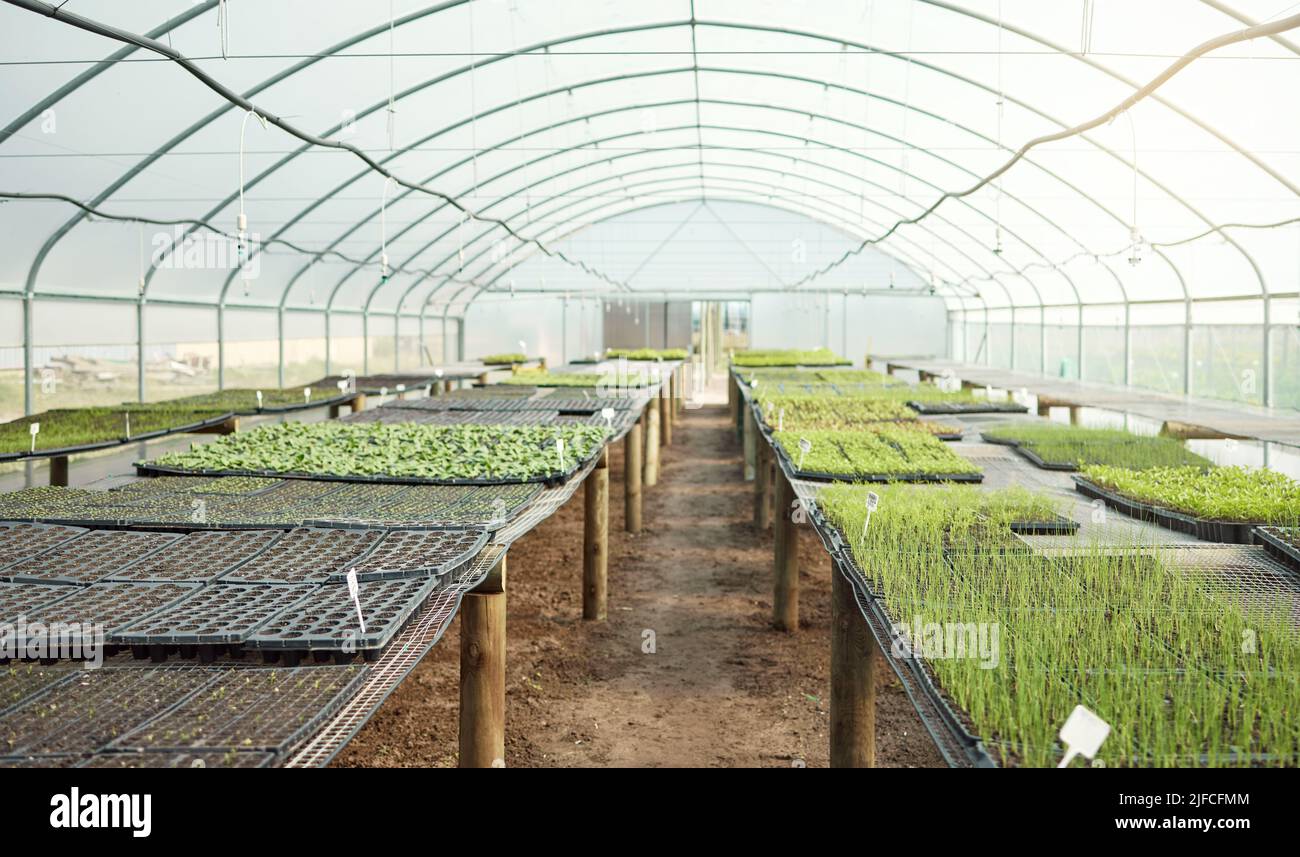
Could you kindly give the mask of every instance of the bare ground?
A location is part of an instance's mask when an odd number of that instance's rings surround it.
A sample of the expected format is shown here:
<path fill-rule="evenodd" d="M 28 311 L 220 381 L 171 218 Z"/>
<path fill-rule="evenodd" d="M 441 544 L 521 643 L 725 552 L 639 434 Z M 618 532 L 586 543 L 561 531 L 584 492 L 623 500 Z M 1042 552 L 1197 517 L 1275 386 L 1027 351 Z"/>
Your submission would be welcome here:
<path fill-rule="evenodd" d="M 660 483 L 646 492 L 644 533 L 636 537 L 623 532 L 622 448 L 611 450 L 609 621 L 596 623 L 581 621 L 583 492 L 511 549 L 509 561 L 506 761 L 508 766 L 827 766 L 830 563 L 814 533 L 802 527 L 800 550 L 801 628 L 797 635 L 776 631 L 770 625 L 772 536 L 752 526 L 752 485 L 741 481 L 740 453 L 723 407 L 687 411 L 665 453 Z M 334 763 L 341 766 L 455 766 L 457 757 L 458 641 L 455 625 Z M 942 763 L 892 673 L 881 664 L 877 711 L 877 759 L 882 766 L 934 766 Z"/>

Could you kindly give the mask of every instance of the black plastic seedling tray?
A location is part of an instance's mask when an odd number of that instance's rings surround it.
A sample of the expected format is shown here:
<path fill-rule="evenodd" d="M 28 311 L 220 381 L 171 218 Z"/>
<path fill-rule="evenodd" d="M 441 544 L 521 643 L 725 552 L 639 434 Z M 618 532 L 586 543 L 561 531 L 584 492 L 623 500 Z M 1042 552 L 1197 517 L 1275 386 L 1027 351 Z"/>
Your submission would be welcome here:
<path fill-rule="evenodd" d="M 1094 499 L 1100 499 L 1108 505 L 1132 517 L 1157 524 L 1168 529 L 1190 535 L 1202 541 L 1227 544 L 1254 544 L 1253 530 L 1264 525 L 1260 522 L 1216 521 L 1202 519 L 1162 507 L 1142 503 L 1101 487 L 1081 476 L 1074 477 L 1077 492 Z"/>
<path fill-rule="evenodd" d="M 199 588 L 201 583 L 160 582 L 156 583 L 122 582 L 107 582 L 77 588 L 67 596 L 33 611 L 28 618 L 29 622 L 36 621 L 50 625 L 57 622 L 87 626 L 101 626 L 104 634 L 102 644 L 117 645 L 122 642 L 115 631 L 172 606 Z M 70 642 L 88 642 L 86 633 L 65 636 Z"/>
<path fill-rule="evenodd" d="M 69 456 L 157 438 L 172 434 L 195 432 L 224 423 L 235 415 L 231 411 L 218 416 L 182 425 L 147 432 L 71 446 L 0 453 L 0 462 Z"/>
<path fill-rule="evenodd" d="M 486 486 L 536 483 L 552 486 L 563 484 L 602 451 L 598 446 L 591 455 L 576 461 L 563 471 L 555 471 L 528 477 L 439 478 L 379 475 L 347 475 L 290 471 L 280 472 L 243 470 L 237 469 L 217 471 L 195 470 L 175 468 L 144 462 L 137 462 L 135 466 L 137 474 L 143 476 L 176 475 L 247 476 L 323 482 L 412 485 L 449 485 Z"/>
<path fill-rule="evenodd" d="M 0 751 L 11 755 L 77 753 L 90 753 L 99 750 L 121 735 L 172 708 L 213 680 L 215 673 L 197 669 L 106 668 L 96 670 L 79 670 L 72 679 L 55 685 L 7 714 L 0 726 Z"/>
<path fill-rule="evenodd" d="M 878 474 L 848 473 L 840 474 L 798 470 L 792 462 L 791 470 L 796 479 L 811 481 L 874 483 L 937 483 L 948 482 L 981 483 L 984 477 L 982 473 L 940 474 Z"/>
<path fill-rule="evenodd" d="M 1010 524 L 1011 532 L 1021 535 L 1075 535 L 1081 526 L 1077 521 L 1060 515 L 1055 515 L 1053 521 L 1017 521 Z"/>
<path fill-rule="evenodd" d="M 340 658 L 350 660 L 357 654 L 374 660 L 435 590 L 444 583 L 437 578 L 427 577 L 399 580 L 372 580 L 359 584 L 358 595 L 365 624 L 365 633 L 360 630 L 355 604 L 345 584 L 330 584 L 313 597 L 266 623 L 245 642 L 246 648 L 291 656 L 295 659 L 305 653 L 331 653 Z"/>
<path fill-rule="evenodd" d="M 0 522 L 0 569 L 36 556 L 86 532 L 84 528 L 23 522 Z"/>
<path fill-rule="evenodd" d="M 1259 527 L 1254 532 L 1255 541 L 1264 547 L 1267 552 L 1276 559 L 1296 571 L 1300 571 L 1300 548 L 1290 542 L 1281 530 L 1289 530 L 1293 533 L 1300 533 L 1300 528 Z"/>
<path fill-rule="evenodd" d="M 355 572 L 358 580 L 364 581 L 433 576 L 443 575 L 462 564 L 480 551 L 488 539 L 488 533 L 479 531 L 419 530 L 395 530 L 386 532 L 381 542 L 365 555 L 346 567 L 330 575 L 331 582 L 341 582 L 349 572 Z"/>
<path fill-rule="evenodd" d="M 29 618 L 37 609 L 69 595 L 74 589 L 66 585 L 45 583 L 20 583 L 0 582 L 0 622 L 17 623 L 19 619 Z"/>
<path fill-rule="evenodd" d="M 105 580 L 145 582 L 184 581 L 209 582 L 239 567 L 276 542 L 282 534 L 277 530 L 235 530 L 231 531 L 200 531 L 191 533 L 149 557 L 106 576 Z"/>
<path fill-rule="evenodd" d="M 157 655 L 157 647 L 180 646 L 215 646 L 238 645 L 265 623 L 318 589 L 315 585 L 234 584 L 219 582 L 201 588 L 173 606 L 119 630 L 115 635 L 121 644 L 143 648 Z"/>
<path fill-rule="evenodd" d="M 963 403 L 907 401 L 906 405 L 921 415 L 954 415 L 992 413 L 1026 413 L 1028 408 L 1023 405 L 1007 402 L 985 402 Z"/>
<path fill-rule="evenodd" d="M 173 534 L 108 530 L 93 530 L 66 542 L 38 556 L 16 564 L 0 572 L 5 578 L 17 582 L 88 584 L 122 570 L 174 542 L 179 536 Z"/>
<path fill-rule="evenodd" d="M 28 661 L 15 661 L 0 667 L 0 718 L 17 708 L 36 696 L 45 692 L 61 682 L 69 681 L 80 672 L 80 668 L 44 665 Z"/>
<path fill-rule="evenodd" d="M 222 578 L 221 583 L 262 583 L 285 584 L 321 583 L 366 555 L 379 543 L 384 534 L 380 531 L 349 528 L 321 528 L 309 527 L 291 530 L 272 545 Z"/>
<path fill-rule="evenodd" d="M 293 668 L 257 668 L 220 671 L 216 680 L 157 718 L 120 737 L 112 745 L 114 749 L 159 752 L 226 751 L 283 753 L 308 736 L 356 691 L 366 672 L 362 665 L 320 666 Z"/>
<path fill-rule="evenodd" d="M 172 752 L 135 751 L 109 751 L 98 752 L 73 766 L 79 768 L 112 768 L 117 769 L 140 768 L 264 768 L 273 766 L 277 754 L 268 752 L 247 752 L 236 750 L 220 751 Z"/>

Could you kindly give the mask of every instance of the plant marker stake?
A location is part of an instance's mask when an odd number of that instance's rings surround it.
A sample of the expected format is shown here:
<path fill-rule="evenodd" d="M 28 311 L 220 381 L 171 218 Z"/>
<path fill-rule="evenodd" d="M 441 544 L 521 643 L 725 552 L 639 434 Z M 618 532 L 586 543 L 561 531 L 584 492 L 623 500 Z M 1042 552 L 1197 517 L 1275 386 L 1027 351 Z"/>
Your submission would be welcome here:
<path fill-rule="evenodd" d="M 388 389 L 385 385 L 380 388 L 380 397 L 388 395 Z"/>
<path fill-rule="evenodd" d="M 559 458 L 559 462 L 560 466 L 559 469 L 562 474 L 565 470 L 564 453 L 564 442 L 563 438 L 557 437 L 555 443 Z"/>
<path fill-rule="evenodd" d="M 866 499 L 866 509 L 867 511 L 863 529 L 862 537 L 864 544 L 872 514 L 878 507 L 879 503 L 879 496 L 874 492 L 868 492 Z"/>
<path fill-rule="evenodd" d="M 798 444 L 801 453 L 799 463 L 798 470 L 803 471 L 803 466 L 804 458 L 809 451 L 811 451 L 812 446 L 811 442 L 804 438 L 800 438 Z"/>
<path fill-rule="evenodd" d="M 37 436 L 40 431 L 40 422 L 34 422 L 29 425 L 29 431 L 31 439 L 31 451 L 34 455 Z"/>
<path fill-rule="evenodd" d="M 404 393 L 406 389 L 405 384 L 399 384 L 396 386 L 396 390 L 399 394 Z"/>
<path fill-rule="evenodd" d="M 257 406 L 258 410 L 261 410 L 263 406 L 263 394 L 261 390 L 257 390 L 255 396 L 256 394 Z"/>
<path fill-rule="evenodd" d="M 337 386 L 341 393 L 346 393 L 348 386 L 348 380 L 341 380 L 337 382 Z M 259 408 L 260 406 L 260 400 L 259 402 Z"/>
<path fill-rule="evenodd" d="M 310 387 L 304 387 L 303 391 L 305 403 L 310 403 L 311 395 L 311 391 Z"/>
<path fill-rule="evenodd" d="M 366 634 L 366 629 L 359 599 L 359 586 L 357 576 L 355 569 L 349 569 L 346 575 L 346 579 L 349 592 L 354 602 L 360 628 L 362 634 Z"/>
<path fill-rule="evenodd" d="M 444 374 L 444 370 L 439 368 L 440 369 L 435 369 L 434 373 L 437 378 L 441 379 Z"/>
<path fill-rule="evenodd" d="M 1067 767 L 1074 757 L 1081 754 L 1090 760 L 1094 758 L 1101 745 L 1107 737 L 1111 729 L 1110 725 L 1084 706 L 1078 705 L 1071 713 L 1059 733 L 1059 738 L 1067 749 L 1064 757 L 1057 767 L 1062 768 Z"/>
<path fill-rule="evenodd" d="M 784 408 L 780 408 L 778 415 L 778 431 L 783 431 L 784 413 Z"/>
<path fill-rule="evenodd" d="M 130 414 L 129 410 L 124 412 L 125 432 L 125 436 L 128 440 L 131 436 L 131 431 Z"/>
<path fill-rule="evenodd" d="M 602 417 L 605 419 L 607 426 L 607 430 L 612 430 L 612 420 L 615 414 L 613 407 L 604 407 L 601 412 Z"/>

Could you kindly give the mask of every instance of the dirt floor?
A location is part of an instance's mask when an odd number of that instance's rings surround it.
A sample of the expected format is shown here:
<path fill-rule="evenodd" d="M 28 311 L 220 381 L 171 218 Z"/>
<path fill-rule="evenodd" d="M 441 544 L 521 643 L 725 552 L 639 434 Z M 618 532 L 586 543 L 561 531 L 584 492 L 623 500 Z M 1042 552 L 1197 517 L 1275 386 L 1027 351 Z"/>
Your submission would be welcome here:
<path fill-rule="evenodd" d="M 583 492 L 510 549 L 508 574 L 506 762 L 508 766 L 827 766 L 830 562 L 812 530 L 800 528 L 801 631 L 791 635 L 770 627 L 772 532 L 757 534 L 752 525 L 752 484 L 741 480 L 740 452 L 723 406 L 687 411 L 666 450 L 660 484 L 646 491 L 643 534 L 633 537 L 623 531 L 622 444 L 611 457 L 609 619 L 601 624 L 581 620 Z M 457 759 L 458 649 L 455 625 L 336 760 L 339 766 L 455 766 Z M 942 763 L 893 675 L 882 663 L 877 706 L 877 756 L 883 766 L 934 766 Z"/>

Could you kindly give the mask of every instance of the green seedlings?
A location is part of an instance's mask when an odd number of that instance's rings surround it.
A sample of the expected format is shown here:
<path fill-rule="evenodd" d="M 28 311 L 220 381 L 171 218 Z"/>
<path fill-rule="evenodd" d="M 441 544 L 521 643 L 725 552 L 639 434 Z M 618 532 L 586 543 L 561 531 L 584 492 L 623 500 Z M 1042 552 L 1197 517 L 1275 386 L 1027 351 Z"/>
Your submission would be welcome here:
<path fill-rule="evenodd" d="M 207 407 L 176 406 L 169 403 L 160 403 L 53 410 L 0 424 L 0 455 L 36 452 L 123 441 L 129 438 L 178 428 L 214 419 L 231 411 Z M 39 431 L 33 436 L 30 426 L 38 423 Z"/>
<path fill-rule="evenodd" d="M 851 361 L 837 355 L 828 349 L 822 348 L 811 350 L 786 350 L 778 349 L 742 351 L 735 354 L 732 361 L 736 367 L 787 366 L 828 366 L 851 365 Z"/>
<path fill-rule="evenodd" d="M 833 431 L 776 431 L 773 438 L 800 472 L 860 478 L 939 478 L 947 476 L 977 475 L 981 472 L 974 464 L 952 452 L 944 443 L 926 433 L 896 428 L 874 431 L 839 432 Z M 811 443 L 811 448 L 805 455 L 800 448 L 800 439 Z"/>
<path fill-rule="evenodd" d="M 610 348 L 606 352 L 607 358 L 614 359 L 621 358 L 633 361 L 684 360 L 688 355 L 686 349 L 676 348 L 655 349 L 649 348 L 634 349 Z"/>
<path fill-rule="evenodd" d="M 644 388 L 655 382 L 643 372 L 632 372 L 624 374 L 611 374 L 590 372 L 552 373 L 544 370 L 520 371 L 503 380 L 501 384 L 542 387 L 621 388 Z"/>
<path fill-rule="evenodd" d="M 880 501 L 866 528 L 866 486 L 830 485 L 819 494 L 818 505 L 846 537 L 856 567 L 907 639 L 917 627 L 996 628 L 999 645 L 993 659 L 920 651 L 934 677 L 992 751 L 1006 765 L 1053 766 L 1062 758 L 1055 734 L 1076 704 L 1085 704 L 1113 727 L 1098 757 L 1105 766 L 1194 766 L 1295 765 L 1300 758 L 1300 721 L 1291 715 L 1300 668 L 1300 642 L 1283 605 L 1243 597 L 1227 580 L 1227 591 L 1210 590 L 1191 568 L 1177 564 L 1174 549 L 1082 543 L 1068 554 L 1040 555 L 1009 536 L 1004 525 L 1011 519 L 1048 512 L 1050 502 L 1024 492 L 982 492 L 966 486 L 872 486 Z"/>
<path fill-rule="evenodd" d="M 309 424 L 287 423 L 261 426 L 245 433 L 227 436 L 185 452 L 168 453 L 151 463 L 159 466 L 199 472 L 245 472 L 349 477 L 408 478 L 432 480 L 531 479 L 557 475 L 586 460 L 604 444 L 607 432 L 603 426 L 572 425 L 554 426 L 435 426 L 407 423 L 341 423 L 333 421 Z M 557 450 L 557 440 L 563 443 L 563 455 Z"/>
<path fill-rule="evenodd" d="M 1155 467 L 1193 466 L 1208 469 L 1213 466 L 1210 461 L 1187 450 L 1180 440 L 1167 437 L 1136 435 L 1117 429 L 1075 427 L 1046 422 L 1016 422 L 985 429 L 982 433 L 987 439 L 1012 443 L 1032 453 L 1047 465 L 1077 468 L 1092 465 L 1107 465 L 1139 470 Z"/>
<path fill-rule="evenodd" d="M 489 355 L 481 358 L 481 362 L 486 365 L 492 366 L 497 365 L 512 365 L 525 363 L 528 359 L 527 356 L 521 353 L 502 353 Z"/>
<path fill-rule="evenodd" d="M 1220 467 L 1207 470 L 1194 466 L 1172 467 L 1152 467 L 1141 471 L 1103 465 L 1083 467 L 1082 475 L 1093 484 L 1140 502 L 1161 507 L 1205 520 L 1287 525 L 1300 524 L 1300 483 L 1274 471 L 1239 467 Z"/>

